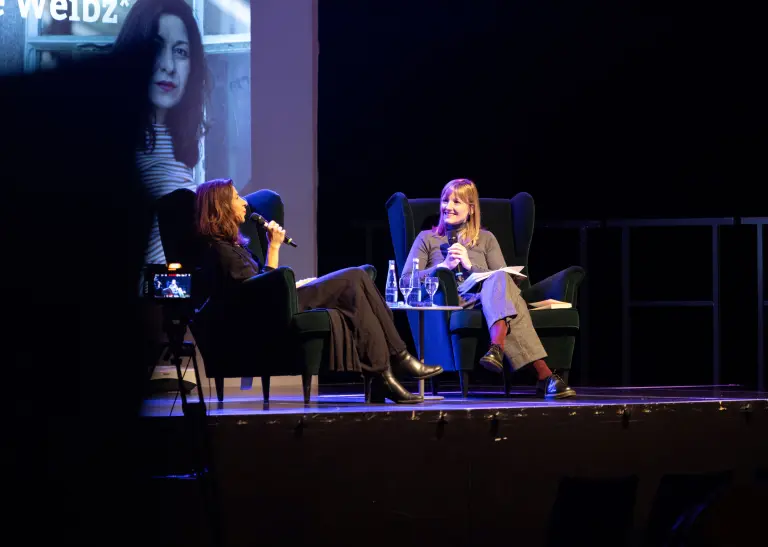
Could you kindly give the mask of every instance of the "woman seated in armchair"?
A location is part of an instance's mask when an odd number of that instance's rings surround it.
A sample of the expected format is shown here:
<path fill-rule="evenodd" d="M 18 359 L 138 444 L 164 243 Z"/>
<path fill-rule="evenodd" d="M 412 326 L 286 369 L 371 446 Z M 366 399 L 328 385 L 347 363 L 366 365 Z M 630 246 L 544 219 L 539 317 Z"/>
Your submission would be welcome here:
<path fill-rule="evenodd" d="M 353 355 L 350 362 L 330 363 L 333 370 L 362 371 L 371 402 L 384 402 L 385 397 L 396 403 L 422 403 L 423 397 L 408 392 L 394 377 L 393 370 L 421 380 L 442 373 L 442 367 L 424 365 L 409 353 L 394 324 L 391 310 L 367 273 L 362 268 L 348 268 L 310 281 L 297 288 L 299 310 L 323 309 L 338 310 L 343 321 L 332 322 L 331 337 L 352 341 Z M 217 179 L 202 184 L 196 189 L 197 201 L 196 213 L 198 231 L 207 240 L 208 248 L 205 270 L 209 273 L 210 298 L 225 298 L 234 294 L 241 283 L 247 279 L 278 267 L 280 247 L 285 238 L 285 230 L 272 220 L 265 226 L 269 243 L 264 264 L 259 264 L 246 246 L 248 242 L 240 232 L 239 227 L 245 220 L 247 203 L 238 193 L 231 179 Z M 347 352 L 334 352 L 338 359 Z"/>
<path fill-rule="evenodd" d="M 533 326 L 527 304 L 511 275 L 502 271 L 495 273 L 460 296 L 463 308 L 478 308 L 482 310 L 489 327 L 491 343 L 487 352 L 480 360 L 480 364 L 488 370 L 499 373 L 503 372 L 503 357 L 507 357 L 515 371 L 529 364 L 536 372 L 538 379 L 536 390 L 538 396 L 548 398 L 565 398 L 574 396 L 575 392 L 556 374 L 551 371 L 544 360 L 547 355 Z M 413 259 L 418 258 L 421 266 L 419 274 L 421 278 L 433 275 L 437 267 L 455 271 L 460 268 L 467 274 L 492 271 L 506 267 L 499 243 L 491 232 L 481 229 L 479 195 L 474 183 L 467 179 L 455 179 L 446 184 L 441 193 L 440 220 L 436 228 L 419 232 L 410 251 L 403 274 L 408 275 L 412 268 Z M 458 240 L 449 246 L 449 234 L 456 234 Z"/>

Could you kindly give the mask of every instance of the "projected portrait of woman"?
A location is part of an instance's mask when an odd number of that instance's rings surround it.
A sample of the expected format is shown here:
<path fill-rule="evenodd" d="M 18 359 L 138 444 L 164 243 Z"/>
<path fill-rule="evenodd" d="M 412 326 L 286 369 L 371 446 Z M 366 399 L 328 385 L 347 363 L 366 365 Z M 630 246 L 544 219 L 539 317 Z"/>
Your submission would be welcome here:
<path fill-rule="evenodd" d="M 137 142 L 137 164 L 143 180 L 153 199 L 157 199 L 180 188 L 195 190 L 194 168 L 200 159 L 200 141 L 206 128 L 204 110 L 208 92 L 209 79 L 200 30 L 190 6 L 183 0 L 137 0 L 128 14 L 115 43 L 115 50 L 134 47 L 139 44 L 154 43 L 156 48 L 153 74 L 148 92 L 151 103 L 145 127 Z M 155 217 L 147 250 L 146 263 L 161 264 L 166 262 L 159 231 L 158 221 Z"/>

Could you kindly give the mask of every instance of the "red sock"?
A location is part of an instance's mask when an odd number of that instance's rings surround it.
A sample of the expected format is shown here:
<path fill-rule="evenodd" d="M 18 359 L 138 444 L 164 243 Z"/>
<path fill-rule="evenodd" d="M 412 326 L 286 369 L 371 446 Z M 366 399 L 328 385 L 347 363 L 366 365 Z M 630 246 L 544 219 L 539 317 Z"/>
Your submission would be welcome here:
<path fill-rule="evenodd" d="M 547 365 L 544 360 L 540 359 L 533 362 L 532 364 L 537 374 L 539 380 L 543 380 L 551 376 L 552 372 Z"/>
<path fill-rule="evenodd" d="M 491 343 L 498 345 L 503 349 L 506 336 L 508 332 L 507 326 L 506 319 L 500 319 L 491 325 L 490 329 L 490 333 Z"/>

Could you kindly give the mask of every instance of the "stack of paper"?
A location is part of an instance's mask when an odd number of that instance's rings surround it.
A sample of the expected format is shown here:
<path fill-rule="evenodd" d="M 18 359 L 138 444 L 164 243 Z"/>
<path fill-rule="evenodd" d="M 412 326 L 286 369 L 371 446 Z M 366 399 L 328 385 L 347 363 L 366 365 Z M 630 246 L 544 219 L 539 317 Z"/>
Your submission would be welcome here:
<path fill-rule="evenodd" d="M 498 271 L 502 271 L 512 275 L 516 275 L 520 277 L 528 277 L 520 273 L 524 267 L 522 266 L 511 266 L 497 270 L 479 273 L 472 273 L 459 287 L 459 293 L 464 294 L 478 283 L 483 281 Z"/>
<path fill-rule="evenodd" d="M 552 299 L 547 299 L 547 300 L 531 303 L 529 303 L 533 310 L 552 309 L 565 309 L 572 308 L 572 304 L 567 302 L 563 302 L 558 300 Z"/>

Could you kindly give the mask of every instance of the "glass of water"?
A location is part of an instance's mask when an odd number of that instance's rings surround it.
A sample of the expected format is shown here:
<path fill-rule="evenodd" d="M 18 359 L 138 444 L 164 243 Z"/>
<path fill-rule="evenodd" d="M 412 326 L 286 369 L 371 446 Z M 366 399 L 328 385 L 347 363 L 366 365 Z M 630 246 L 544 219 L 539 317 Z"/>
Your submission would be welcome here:
<path fill-rule="evenodd" d="M 400 277 L 399 283 L 399 287 L 402 294 L 404 298 L 403 305 L 408 306 L 409 304 L 409 297 L 413 289 L 412 284 L 412 274 L 405 274 Z"/>
<path fill-rule="evenodd" d="M 436 292 L 439 286 L 439 279 L 436 277 L 425 277 L 425 287 L 429 297 L 428 306 L 434 306 L 434 302 L 433 299 Z"/>

